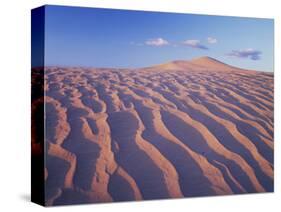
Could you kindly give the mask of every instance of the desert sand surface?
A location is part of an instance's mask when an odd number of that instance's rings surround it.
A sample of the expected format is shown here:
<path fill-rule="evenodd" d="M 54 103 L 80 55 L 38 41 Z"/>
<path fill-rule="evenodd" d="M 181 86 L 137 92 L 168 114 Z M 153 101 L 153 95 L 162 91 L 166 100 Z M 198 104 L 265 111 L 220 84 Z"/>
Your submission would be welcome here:
<path fill-rule="evenodd" d="M 45 175 L 45 197 L 48 205 L 141 200 L 238 194 L 273 191 L 273 126 L 273 73 L 239 69 L 207 57 L 203 57 L 189 61 L 174 61 L 154 66 L 137 69 L 82 68 L 76 67 L 45 67 L 46 162 Z"/>

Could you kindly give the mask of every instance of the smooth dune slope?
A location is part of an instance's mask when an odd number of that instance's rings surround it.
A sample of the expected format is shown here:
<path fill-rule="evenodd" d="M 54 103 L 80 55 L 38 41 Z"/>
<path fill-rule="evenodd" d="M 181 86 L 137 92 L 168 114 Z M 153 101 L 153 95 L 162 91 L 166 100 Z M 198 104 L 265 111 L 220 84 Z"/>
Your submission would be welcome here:
<path fill-rule="evenodd" d="M 274 148 L 273 137 L 273 73 L 261 72 L 236 68 L 208 57 L 204 57 L 189 61 L 177 61 L 140 69 L 111 69 L 45 67 L 46 134 L 47 150 L 45 174 L 46 200 L 48 205 L 157 199 L 236 194 L 273 191 L 273 152 Z"/>

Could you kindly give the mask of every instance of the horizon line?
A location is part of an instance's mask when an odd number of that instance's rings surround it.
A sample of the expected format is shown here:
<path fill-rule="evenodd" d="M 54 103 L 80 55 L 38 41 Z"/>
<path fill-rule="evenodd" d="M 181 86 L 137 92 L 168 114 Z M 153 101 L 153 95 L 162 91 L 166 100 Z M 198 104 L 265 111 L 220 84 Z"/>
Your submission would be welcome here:
<path fill-rule="evenodd" d="M 274 70 L 265 70 L 255 69 L 251 69 L 240 67 L 223 62 L 222 61 L 217 59 L 214 57 L 207 56 L 205 55 L 206 56 L 197 57 L 190 59 L 181 59 L 167 60 L 161 63 L 155 63 L 150 65 L 137 67 L 128 67 L 124 66 L 112 67 L 103 66 L 85 65 L 78 65 L 80 64 L 74 65 L 55 64 L 44 64 L 44 66 L 31 66 L 32 70 L 34 68 L 51 67 L 55 67 L 82 68 L 88 68 L 107 69 L 132 69 L 130 70 L 137 69 L 141 69 L 148 68 L 152 67 L 169 63 L 172 63 L 178 61 L 192 62 L 194 60 L 206 58 L 217 62 L 222 64 L 223 65 L 230 66 L 234 68 L 242 69 L 248 71 L 256 71 L 261 72 L 274 73 Z"/>

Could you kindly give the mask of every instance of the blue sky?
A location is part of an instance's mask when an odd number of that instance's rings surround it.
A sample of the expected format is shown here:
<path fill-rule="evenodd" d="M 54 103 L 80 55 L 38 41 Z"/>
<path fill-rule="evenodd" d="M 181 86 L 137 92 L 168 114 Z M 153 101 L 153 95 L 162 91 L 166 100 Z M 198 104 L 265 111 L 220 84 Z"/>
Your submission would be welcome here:
<path fill-rule="evenodd" d="M 45 33 L 45 65 L 81 66 L 129 68 L 140 67 L 144 67 L 169 61 L 182 59 L 187 60 L 198 57 L 205 56 L 209 56 L 235 66 L 266 71 L 273 71 L 273 60 L 274 42 L 273 38 L 274 30 L 274 24 L 272 19 L 241 18 L 237 17 L 213 16 L 172 13 L 148 12 L 139 11 L 119 10 L 73 7 L 52 6 L 46 6 Z"/>

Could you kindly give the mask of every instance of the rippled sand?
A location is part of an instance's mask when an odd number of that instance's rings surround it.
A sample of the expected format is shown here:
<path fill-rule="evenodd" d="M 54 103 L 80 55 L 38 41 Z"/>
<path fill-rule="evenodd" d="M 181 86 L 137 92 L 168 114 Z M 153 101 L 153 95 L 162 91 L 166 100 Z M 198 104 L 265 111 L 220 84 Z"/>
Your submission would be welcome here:
<path fill-rule="evenodd" d="M 157 66 L 140 69 L 104 69 L 49 67 L 45 69 L 46 135 L 47 150 L 45 176 L 46 188 L 46 200 L 48 205 L 157 199 L 263 192 L 273 192 L 273 74 L 269 73 L 238 69 L 206 57 L 191 61 L 177 61 Z"/>

